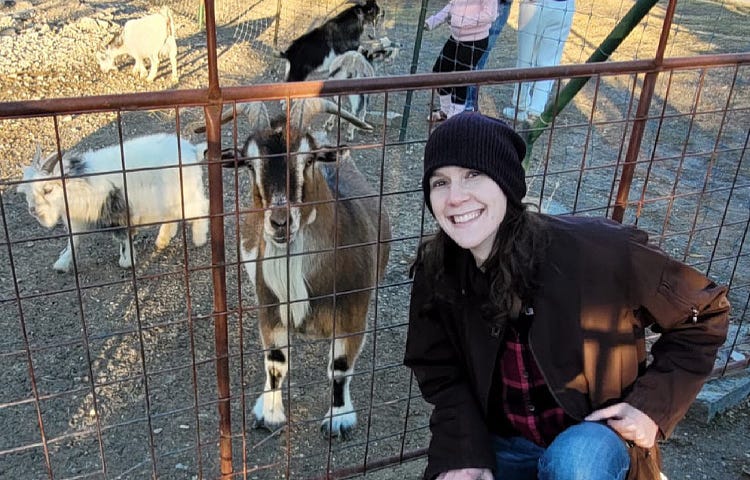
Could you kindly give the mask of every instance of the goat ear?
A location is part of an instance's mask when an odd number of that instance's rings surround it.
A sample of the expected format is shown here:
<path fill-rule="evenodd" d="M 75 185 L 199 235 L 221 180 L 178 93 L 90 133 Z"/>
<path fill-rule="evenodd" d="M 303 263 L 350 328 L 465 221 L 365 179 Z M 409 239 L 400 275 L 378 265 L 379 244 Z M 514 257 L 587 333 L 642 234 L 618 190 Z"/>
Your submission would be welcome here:
<path fill-rule="evenodd" d="M 367 53 L 369 54 L 365 56 L 370 63 L 374 63 L 376 61 L 381 61 L 385 59 L 386 58 L 386 54 L 385 49 L 381 48 L 373 51 Z"/>
<path fill-rule="evenodd" d="M 340 160 L 346 160 L 350 158 L 350 149 L 347 145 L 335 146 L 326 145 L 320 147 L 320 151 L 318 153 L 316 157 L 316 161 L 323 162 L 336 162 Z"/>
<path fill-rule="evenodd" d="M 233 147 L 222 149 L 220 159 L 222 163 L 222 168 L 233 168 L 247 165 L 247 161 L 244 159 L 242 159 L 241 151 Z M 204 159 L 207 152 L 207 149 L 204 153 Z"/>
<path fill-rule="evenodd" d="M 34 167 L 28 166 L 22 168 L 22 180 L 30 180 L 35 178 L 37 171 Z M 29 191 L 30 187 L 30 183 L 19 183 L 16 187 L 16 192 L 25 194 Z"/>

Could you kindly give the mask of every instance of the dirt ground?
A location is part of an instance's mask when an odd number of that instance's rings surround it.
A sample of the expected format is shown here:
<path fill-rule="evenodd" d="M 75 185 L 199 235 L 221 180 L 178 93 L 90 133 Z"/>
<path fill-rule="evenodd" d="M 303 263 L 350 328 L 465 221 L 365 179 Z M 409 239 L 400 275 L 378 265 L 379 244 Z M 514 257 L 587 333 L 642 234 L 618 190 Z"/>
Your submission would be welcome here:
<path fill-rule="evenodd" d="M 85 236 L 78 257 L 78 275 L 56 273 L 50 268 L 66 240 L 62 225 L 48 232 L 31 219 L 15 185 L 38 142 L 46 154 L 57 146 L 52 118 L 0 119 L 0 192 L 4 237 L 0 239 L 0 341 L 0 459 L 0 479 L 73 478 L 218 478 L 219 467 L 216 363 L 210 247 L 194 247 L 184 231 L 164 251 L 154 252 L 155 228 L 143 229 L 133 239 L 139 262 L 134 271 L 117 268 L 115 247 L 105 233 Z M 382 182 L 394 236 L 388 270 L 370 314 L 370 333 L 357 364 L 352 390 L 359 421 L 351 440 L 327 442 L 317 430 L 330 396 L 325 377 L 326 342 L 302 338 L 294 340 L 288 388 L 290 428 L 272 434 L 252 429 L 252 406 L 263 385 L 262 353 L 255 325 L 254 296 L 236 252 L 237 208 L 246 177 L 226 170 L 224 177 L 232 435 L 234 468 L 249 478 L 317 478 L 332 470 L 356 467 L 426 446 L 429 412 L 405 368 L 401 366 L 408 301 L 408 269 L 420 232 L 431 227 L 420 222 L 421 143 L 430 129 L 426 119 L 431 92 L 415 90 L 406 143 L 399 143 L 401 118 L 356 137 L 357 163 L 374 183 Z M 205 39 L 195 19 L 197 2 L 38 0 L 4 2 L 0 9 L 0 101 L 196 88 L 206 86 Z M 642 79 L 617 74 L 600 80 L 599 89 L 588 88 L 561 114 L 555 135 L 535 144 L 530 187 L 544 210 L 605 213 L 614 187 L 612 161 L 624 142 L 620 120 L 633 105 L 632 94 Z M 646 142 L 657 143 L 660 155 L 679 159 L 656 165 L 642 186 L 657 198 L 675 188 L 700 187 L 705 166 L 690 156 L 698 147 L 720 143 L 730 152 L 717 156 L 713 181 L 730 183 L 735 170 L 747 186 L 750 170 L 746 160 L 733 170 L 733 152 L 741 151 L 750 121 L 749 77 L 746 66 L 737 73 L 728 69 L 679 73 L 656 89 L 672 114 L 699 108 L 714 111 L 732 107 L 717 139 L 717 115 L 673 119 L 657 141 L 655 127 L 649 127 Z M 270 54 L 277 34 L 279 47 L 339 6 L 333 2 L 284 2 L 279 32 L 273 29 L 276 1 L 218 2 L 219 67 L 223 86 L 278 81 L 284 69 Z M 665 471 L 670 479 L 750 479 L 750 405 L 747 401 L 705 424 L 688 417 L 664 445 Z M 696 207 L 685 201 L 653 201 L 634 222 L 665 236 L 663 247 L 675 255 L 699 261 L 714 249 L 724 256 L 736 255 L 742 229 L 728 226 L 721 236 L 665 235 L 690 224 L 723 217 L 726 225 L 746 223 L 750 194 L 746 186 L 727 198 L 718 193 Z M 120 58 L 118 71 L 105 74 L 98 70 L 91 52 L 102 47 L 123 22 L 167 2 L 175 13 L 181 80 L 173 84 L 165 61 L 152 85 L 130 75 L 131 62 Z M 750 6 L 736 0 L 719 3 L 694 1 L 681 4 L 668 53 L 674 55 L 736 52 Z M 176 129 L 174 109 L 60 116 L 57 120 L 61 148 L 100 146 L 117 138 L 118 118 L 124 135 Z M 387 12 L 374 37 L 386 36 L 404 44 L 399 58 L 378 66 L 378 75 L 406 75 L 415 61 L 417 72 L 428 72 L 448 31 L 425 32 L 418 60 L 413 57 L 419 1 L 381 1 Z M 630 4 L 579 0 L 574 28 L 562 61 L 582 63 Z M 664 10 L 659 7 L 612 58 L 619 61 L 647 57 L 656 43 Z M 491 58 L 489 68 L 514 66 L 516 5 Z M 483 87 L 480 108 L 496 116 L 512 95 L 512 84 Z M 372 478 L 417 478 L 425 462 L 419 460 L 366 475 Z M 714 271 L 720 281 L 748 285 L 750 266 L 733 274 L 730 261 Z M 200 108 L 179 110 L 181 127 L 203 118 Z M 399 92 L 388 98 L 388 111 L 402 113 L 407 93 Z M 374 95 L 372 111 L 383 116 L 384 96 Z M 727 89 L 734 77 L 733 97 L 726 103 Z M 238 123 L 241 137 L 248 129 L 244 120 Z M 587 157 L 585 176 L 577 167 Z M 227 143 L 232 141 L 230 125 L 225 130 Z M 431 3 L 428 14 L 440 7 Z"/>

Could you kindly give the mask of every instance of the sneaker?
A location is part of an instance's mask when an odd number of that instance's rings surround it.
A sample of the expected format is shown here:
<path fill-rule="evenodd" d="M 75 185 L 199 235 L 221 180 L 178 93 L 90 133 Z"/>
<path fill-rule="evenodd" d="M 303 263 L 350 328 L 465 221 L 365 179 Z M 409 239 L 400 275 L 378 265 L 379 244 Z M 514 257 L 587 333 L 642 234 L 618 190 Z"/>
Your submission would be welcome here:
<path fill-rule="evenodd" d="M 445 121 L 448 117 L 447 114 L 441 110 L 433 110 L 428 117 L 428 121 L 433 123 Z"/>
<path fill-rule="evenodd" d="M 528 118 L 526 111 L 522 110 L 517 110 L 513 107 L 506 107 L 502 109 L 502 114 L 507 118 L 516 120 L 520 122 L 526 121 Z"/>
<path fill-rule="evenodd" d="M 541 116 L 542 112 L 538 112 L 530 110 L 529 109 L 526 113 L 527 119 L 530 123 L 533 123 Z"/>

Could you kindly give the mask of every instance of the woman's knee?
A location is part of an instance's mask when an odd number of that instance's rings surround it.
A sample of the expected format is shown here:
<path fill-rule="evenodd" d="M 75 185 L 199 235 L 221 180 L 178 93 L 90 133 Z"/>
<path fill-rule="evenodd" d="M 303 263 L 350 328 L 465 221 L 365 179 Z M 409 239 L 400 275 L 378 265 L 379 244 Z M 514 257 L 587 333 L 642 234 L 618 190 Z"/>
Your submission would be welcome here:
<path fill-rule="evenodd" d="M 539 479 L 546 480 L 618 480 L 625 479 L 629 466 L 629 455 L 624 441 L 611 429 L 604 424 L 592 422 L 583 422 L 567 429 L 559 435 L 546 450 L 539 462 Z"/>

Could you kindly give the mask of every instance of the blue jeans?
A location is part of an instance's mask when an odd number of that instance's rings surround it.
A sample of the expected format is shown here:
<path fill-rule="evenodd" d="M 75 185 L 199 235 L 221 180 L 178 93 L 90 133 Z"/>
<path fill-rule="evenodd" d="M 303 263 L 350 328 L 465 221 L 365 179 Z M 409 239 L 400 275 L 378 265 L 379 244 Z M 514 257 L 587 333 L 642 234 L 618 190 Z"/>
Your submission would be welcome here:
<path fill-rule="evenodd" d="M 626 444 L 615 432 L 604 424 L 592 422 L 584 422 L 570 427 L 563 432 L 545 449 L 522 437 L 503 438 L 493 435 L 493 445 L 496 457 L 496 468 L 495 479 L 500 480 L 565 480 L 623 480 L 627 476 L 630 461 Z"/>
<path fill-rule="evenodd" d="M 507 0 L 506 2 L 498 1 L 498 15 L 490 29 L 487 48 L 480 58 L 474 70 L 479 70 L 483 69 L 487 61 L 489 54 L 502 30 L 506 23 L 509 16 L 511 5 L 511 0 Z M 468 87 L 466 98 L 465 110 L 473 111 L 478 109 L 478 88 L 472 85 Z"/>

